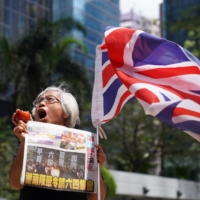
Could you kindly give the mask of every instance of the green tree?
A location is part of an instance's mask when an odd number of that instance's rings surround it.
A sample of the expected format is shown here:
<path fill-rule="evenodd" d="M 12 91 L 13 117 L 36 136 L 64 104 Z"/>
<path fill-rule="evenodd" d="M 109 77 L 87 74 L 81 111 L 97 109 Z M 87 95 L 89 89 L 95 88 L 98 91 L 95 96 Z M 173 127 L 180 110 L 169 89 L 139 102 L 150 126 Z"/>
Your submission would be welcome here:
<path fill-rule="evenodd" d="M 199 50 L 200 44 L 200 29 L 198 26 L 195 31 L 192 30 L 188 32 L 188 41 L 187 39 L 184 43 L 184 47 L 188 50 L 198 58 L 200 59 L 200 54 Z"/>
<path fill-rule="evenodd" d="M 173 149 L 171 149 L 171 154 L 167 151 L 163 153 L 166 155 L 165 162 L 163 169 L 161 173 L 163 176 L 167 176 L 181 178 L 186 178 L 192 180 L 199 180 L 199 172 L 200 167 L 199 158 L 198 151 L 199 153 L 198 143 L 189 136 L 185 135 L 181 138 L 181 133 L 178 133 L 171 136 L 170 146 L 173 142 L 175 143 Z M 196 5 L 191 7 L 183 11 L 180 11 L 178 20 L 171 21 L 167 23 L 167 28 L 169 28 L 171 34 L 173 34 L 180 31 L 188 34 L 188 39 L 184 43 L 184 47 L 197 57 L 200 60 L 200 54 L 199 50 L 200 44 L 200 30 L 199 26 L 200 14 L 199 16 L 200 10 L 200 2 Z M 176 147 L 177 141 L 181 142 L 183 148 L 181 149 L 179 144 Z M 173 156 L 173 151 L 175 153 Z"/>
<path fill-rule="evenodd" d="M 200 9 L 200 4 L 197 4 L 197 5 L 190 8 L 183 13 L 182 16 L 186 16 L 183 21 L 180 19 L 177 23 L 176 29 L 177 28 L 181 30 L 185 30 L 188 31 L 188 38 L 184 43 L 184 47 L 192 53 L 198 58 L 200 59 L 200 54 L 199 50 L 200 44 L 200 29 L 199 25 L 200 15 L 199 17 Z"/>
<path fill-rule="evenodd" d="M 163 158 L 164 162 L 163 163 L 163 167 L 160 175 L 164 176 L 177 178 L 182 179 L 186 179 L 195 181 L 199 181 L 200 179 L 200 173 L 199 175 L 200 168 L 200 164 L 199 160 L 200 158 L 199 154 L 200 154 L 199 142 L 183 132 L 177 130 L 174 134 L 170 134 L 168 139 L 165 143 L 166 147 L 163 150 L 164 157 Z"/>
<path fill-rule="evenodd" d="M 157 120 L 152 120 L 152 116 L 145 116 L 144 112 L 138 102 L 134 100 L 134 103 L 130 103 L 125 105 L 123 109 L 119 115 L 111 121 L 106 124 L 104 128 L 109 139 L 101 142 L 107 155 L 108 164 L 114 165 L 118 170 L 122 170 L 126 171 L 135 172 L 147 173 L 150 169 L 155 167 L 154 161 L 154 157 L 158 150 L 161 145 L 159 139 L 163 136 L 159 134 L 160 124 L 158 124 Z"/>
<path fill-rule="evenodd" d="M 200 30 L 199 26 L 200 14 L 199 16 L 200 10 L 200 4 L 197 4 L 197 5 L 190 7 L 187 9 L 183 11 L 180 10 L 179 18 L 177 20 L 169 21 L 166 22 L 171 34 L 173 34 L 177 32 L 180 32 L 188 34 L 188 38 L 184 43 L 184 47 L 192 53 L 198 58 L 200 58 L 199 48 L 200 44 Z"/>
<path fill-rule="evenodd" d="M 200 3 L 198 4 L 194 5 L 196 6 L 189 7 L 185 10 L 179 10 L 179 17 L 176 21 L 172 21 L 172 23 L 168 24 L 171 31 L 172 32 L 180 30 L 185 31 L 195 30 L 198 29 L 199 25 L 200 15 L 199 17 L 200 7 Z"/>
<path fill-rule="evenodd" d="M 111 197 L 115 196 L 117 187 L 117 185 L 113 177 L 109 171 L 106 167 L 102 166 L 101 169 L 101 173 L 104 179 L 104 181 L 106 185 L 107 190 L 106 193 L 106 197 Z"/>
<path fill-rule="evenodd" d="M 8 174 L 11 163 L 13 159 L 13 155 L 14 155 L 16 141 L 17 141 L 15 137 L 13 137 L 13 133 L 10 125 L 7 124 L 6 118 L 0 118 L 0 178 L 0 197 L 2 197 L 8 199 L 17 200 L 18 198 L 19 192 L 15 190 L 12 189 L 9 183 L 9 179 Z"/>
<path fill-rule="evenodd" d="M 199 156 L 199 149 L 194 147 L 199 143 L 184 132 L 169 126 L 166 124 L 151 116 L 145 115 L 143 108 L 137 101 L 132 101 L 124 106 L 120 114 L 109 122 L 105 124 L 103 128 L 107 134 L 109 140 L 101 140 L 100 142 L 102 145 L 107 156 L 107 164 L 112 166 L 119 170 L 142 173 L 158 174 L 165 175 L 166 169 L 173 164 L 175 160 L 182 162 L 184 166 L 190 167 L 192 162 L 195 162 Z M 181 175 L 186 179 L 192 179 L 193 177 L 185 173 Z M 190 163 L 186 161 L 190 159 Z"/>
<path fill-rule="evenodd" d="M 74 94 L 78 99 L 80 108 L 82 109 L 86 100 L 91 96 L 91 83 L 87 73 L 85 67 L 79 65 L 71 60 L 70 52 L 73 45 L 77 45 L 81 49 L 86 52 L 85 47 L 80 41 L 69 36 L 70 32 L 73 30 L 77 30 L 84 34 L 86 33 L 84 26 L 72 19 L 67 19 L 56 22 L 40 21 L 34 31 L 23 38 L 17 44 L 10 44 L 6 38 L 1 38 L 0 43 L 0 60 L 2 64 L 0 68 L 0 71 L 4 78 L 0 83 L 2 91 L 6 92 L 11 91 L 12 94 L 11 99 L 15 106 L 23 109 L 30 110 L 33 100 L 41 88 L 45 88 L 55 81 L 67 81 L 74 89 Z M 66 37 L 63 37 L 63 33 L 68 34 Z"/>

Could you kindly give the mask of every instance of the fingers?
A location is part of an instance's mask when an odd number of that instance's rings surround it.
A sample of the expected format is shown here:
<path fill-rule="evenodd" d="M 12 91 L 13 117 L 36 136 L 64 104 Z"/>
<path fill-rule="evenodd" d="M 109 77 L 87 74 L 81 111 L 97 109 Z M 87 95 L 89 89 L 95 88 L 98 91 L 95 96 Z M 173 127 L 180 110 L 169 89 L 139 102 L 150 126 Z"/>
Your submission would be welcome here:
<path fill-rule="evenodd" d="M 18 123 L 20 119 L 17 117 L 16 113 L 17 112 L 13 113 L 12 117 L 12 121 L 15 126 L 17 126 Z M 30 116 L 30 120 L 33 121 L 33 119 L 31 115 Z"/>
<path fill-rule="evenodd" d="M 98 144 L 99 145 L 95 145 L 97 149 L 97 160 L 99 163 L 101 167 L 105 162 L 106 160 L 106 156 L 104 152 L 102 147 Z"/>
<path fill-rule="evenodd" d="M 23 134 L 28 133 L 27 126 L 21 119 L 16 125 L 16 126 L 13 130 L 14 134 L 21 140 L 24 139 L 25 135 Z"/>
<path fill-rule="evenodd" d="M 14 125 L 17 125 L 18 121 L 19 121 L 16 116 L 16 114 L 15 112 L 12 116 L 12 121 Z"/>
<path fill-rule="evenodd" d="M 28 132 L 26 124 L 21 120 L 20 120 L 14 129 L 14 133 L 17 134 L 21 134 L 19 133 L 23 132 L 27 133 Z"/>
<path fill-rule="evenodd" d="M 30 121 L 33 121 L 32 115 L 30 115 Z"/>

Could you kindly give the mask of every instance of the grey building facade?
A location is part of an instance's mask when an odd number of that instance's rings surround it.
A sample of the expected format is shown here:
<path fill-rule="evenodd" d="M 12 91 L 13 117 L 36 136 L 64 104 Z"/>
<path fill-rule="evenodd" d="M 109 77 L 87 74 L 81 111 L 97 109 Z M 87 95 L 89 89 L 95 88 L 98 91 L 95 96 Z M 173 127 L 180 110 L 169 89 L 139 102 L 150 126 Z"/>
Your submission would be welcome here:
<path fill-rule="evenodd" d="M 0 3 L 0 34 L 6 36 L 8 39 L 16 42 L 18 40 L 25 34 L 33 30 L 38 20 L 42 18 L 51 19 L 51 0 L 1 0 Z"/>

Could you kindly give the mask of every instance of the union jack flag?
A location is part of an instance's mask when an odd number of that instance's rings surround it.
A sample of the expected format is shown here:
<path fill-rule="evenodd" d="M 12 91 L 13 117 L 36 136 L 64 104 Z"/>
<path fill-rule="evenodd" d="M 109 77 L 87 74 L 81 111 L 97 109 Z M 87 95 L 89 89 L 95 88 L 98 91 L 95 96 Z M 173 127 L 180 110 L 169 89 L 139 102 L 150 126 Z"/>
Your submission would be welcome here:
<path fill-rule="evenodd" d="M 137 99 L 143 107 L 145 114 L 154 116 L 168 124 L 184 131 L 199 141 L 200 141 L 200 61 L 188 51 L 177 44 L 162 38 L 151 35 L 140 30 L 136 30 L 119 27 L 113 28 L 108 27 L 105 33 L 105 38 L 101 45 L 98 45 L 96 49 L 95 74 L 95 78 L 92 101 L 92 122 L 95 127 L 109 121 L 119 114 L 123 106 L 131 99 Z"/>

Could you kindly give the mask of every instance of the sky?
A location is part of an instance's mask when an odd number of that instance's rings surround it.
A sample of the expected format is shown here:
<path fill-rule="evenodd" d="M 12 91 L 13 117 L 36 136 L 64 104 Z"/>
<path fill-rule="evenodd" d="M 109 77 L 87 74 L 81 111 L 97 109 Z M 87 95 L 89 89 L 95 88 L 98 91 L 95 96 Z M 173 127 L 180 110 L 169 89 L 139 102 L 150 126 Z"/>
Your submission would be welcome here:
<path fill-rule="evenodd" d="M 133 7 L 133 12 L 134 10 L 137 14 L 141 14 L 141 15 L 150 19 L 154 19 L 159 18 L 159 5 L 164 1 L 162 0 L 120 0 L 120 7 L 121 13 L 126 13 L 130 11 Z"/>

